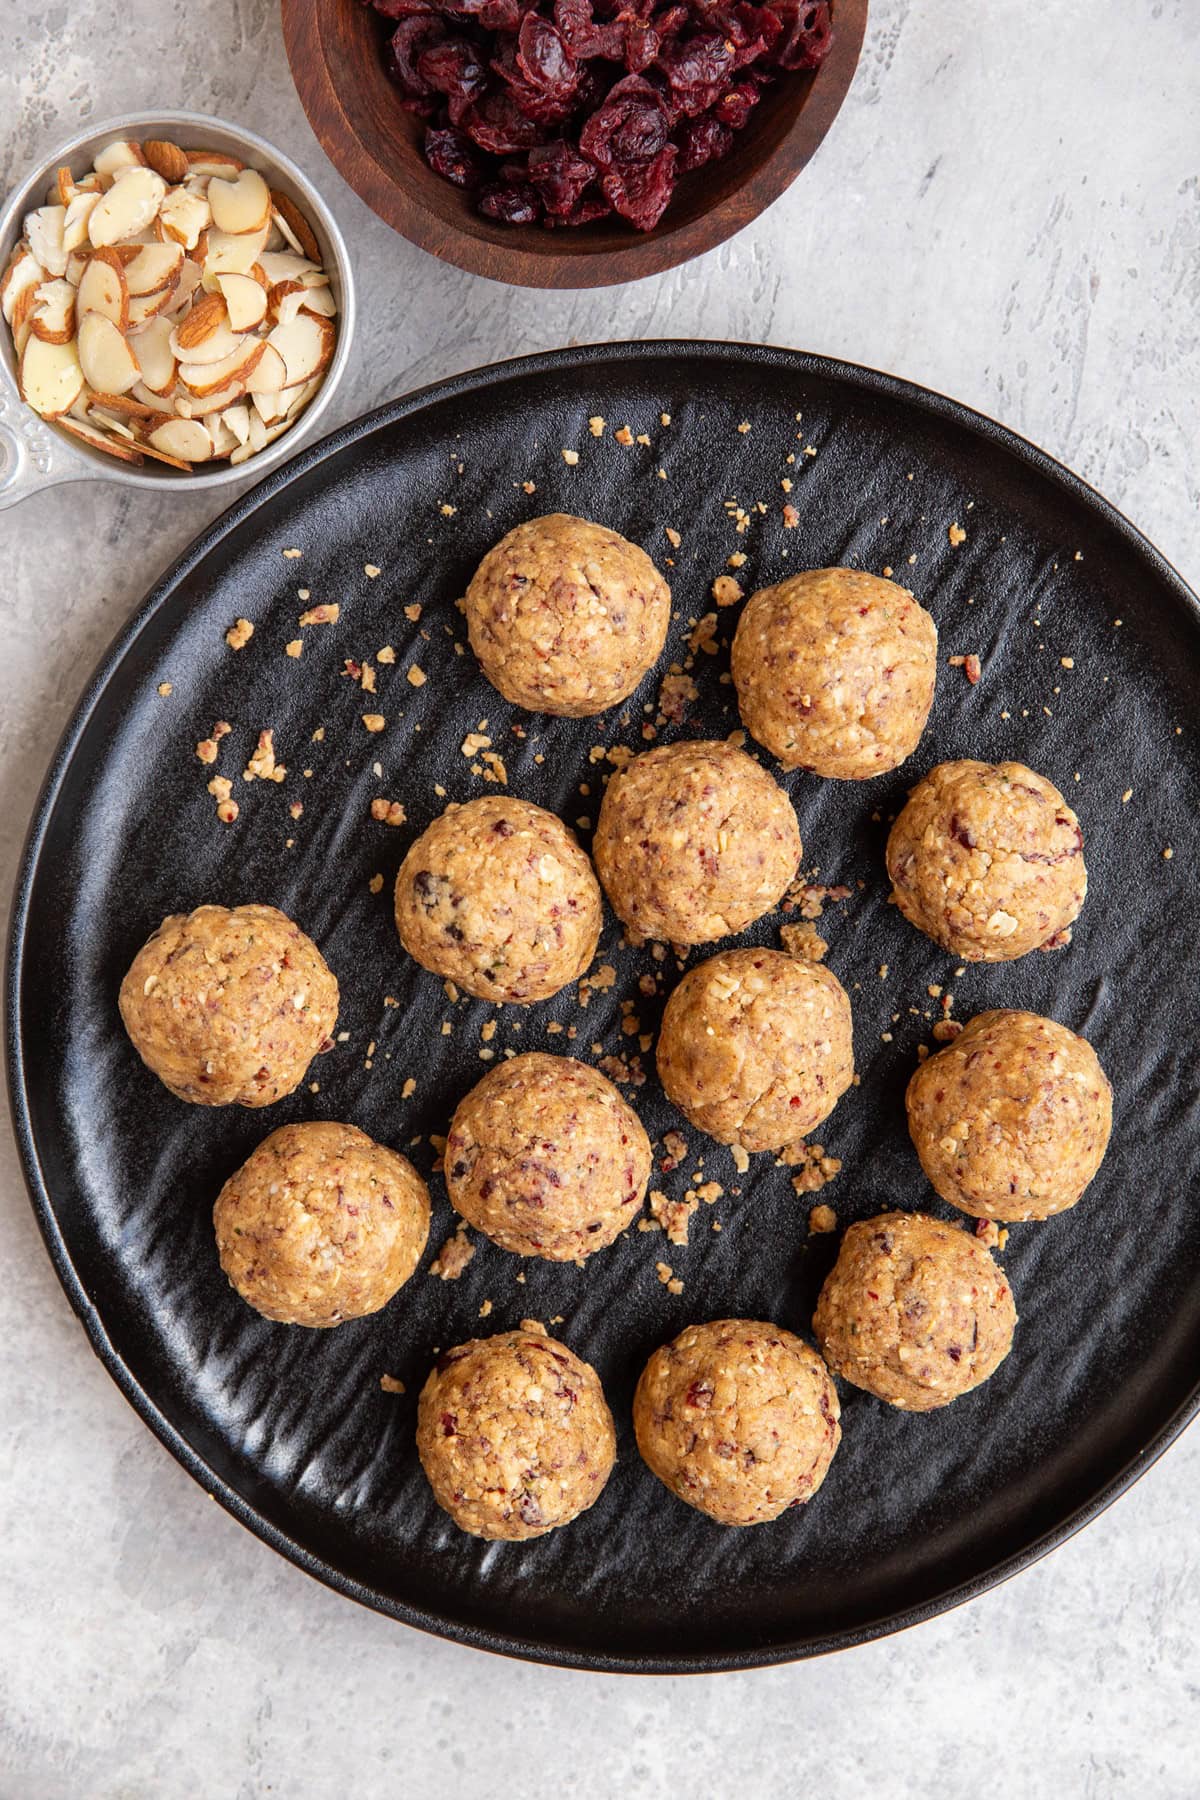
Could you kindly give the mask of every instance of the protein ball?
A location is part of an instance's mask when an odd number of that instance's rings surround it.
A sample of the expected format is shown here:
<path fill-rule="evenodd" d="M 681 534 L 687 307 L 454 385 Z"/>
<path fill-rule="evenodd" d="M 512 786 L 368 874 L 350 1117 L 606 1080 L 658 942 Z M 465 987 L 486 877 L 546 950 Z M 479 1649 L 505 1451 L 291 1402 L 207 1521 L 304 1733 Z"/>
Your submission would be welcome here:
<path fill-rule="evenodd" d="M 431 1212 L 426 1185 L 405 1157 L 379 1144 L 350 1124 L 310 1122 L 285 1125 L 268 1136 L 223 1187 L 214 1206 L 214 1223 L 221 1268 L 242 1298 L 268 1319 L 323 1329 L 375 1312 L 387 1304 L 415 1270 L 427 1240 Z"/>
<path fill-rule="evenodd" d="M 534 1053 L 516 1057 L 493 1068 L 458 1106 L 451 1125 L 444 1160 L 448 1195 L 459 1213 L 494 1242 L 514 1253 L 558 1262 L 584 1258 L 609 1244 L 635 1218 L 645 1192 L 651 1165 L 651 1147 L 643 1126 L 610 1081 L 594 1069 L 570 1058 Z"/>
<path fill-rule="evenodd" d="M 1083 906 L 1087 884 L 1082 832 L 1075 814 L 1053 783 L 1020 763 L 962 760 L 938 765 L 915 786 L 890 832 L 886 862 L 897 905 L 908 920 L 954 956 L 973 961 L 1003 961 L 1069 941 L 1067 930 Z"/>
<path fill-rule="evenodd" d="M 947 1404 L 986 1380 L 1009 1352 L 1017 1317 L 1010 1285 L 987 1249 L 967 1231 L 924 1215 L 893 1212 L 848 1227 L 835 1266 L 822 1288 L 813 1322 L 818 1343 L 832 1372 L 900 1409 L 925 1412 Z"/>
<path fill-rule="evenodd" d="M 749 732 L 789 769 L 800 768 L 832 779 L 863 780 L 895 768 L 915 751 L 932 706 L 937 671 L 937 631 L 933 620 L 908 590 L 890 581 L 859 570 L 836 568 L 805 571 L 753 594 L 742 613 L 732 647 L 732 672 L 742 720 Z"/>
<path fill-rule="evenodd" d="M 657 1046 L 657 1068 L 666 1094 L 696 1127 L 725 1143 L 738 1143 L 751 1152 L 784 1147 L 803 1137 L 828 1116 L 854 1077 L 850 1002 L 836 975 L 822 965 L 793 959 L 780 951 L 747 948 L 719 953 L 691 970 L 673 991 L 665 1010 Z"/>
<path fill-rule="evenodd" d="M 802 848 L 795 812 L 785 791 L 748 754 L 722 741 L 700 741 L 661 746 L 636 757 L 611 778 L 601 807 L 593 847 L 597 871 L 613 908 L 636 942 L 649 938 L 685 945 L 708 942 L 742 930 L 778 902 L 795 874 Z"/>
<path fill-rule="evenodd" d="M 1054 1021 L 1029 1012 L 994 1009 L 977 1015 L 956 1039 L 917 1068 L 909 1084 L 906 1099 L 910 1134 L 926 1175 L 941 1197 L 971 1216 L 1008 1222 L 1046 1218 L 1074 1206 L 1094 1177 L 1104 1157 L 1112 1126 L 1112 1090 L 1094 1050 L 1086 1040 Z"/>
<path fill-rule="evenodd" d="M 441 1356 L 420 1394 L 416 1446 L 436 1499 L 462 1530 L 484 1539 L 523 1540 L 537 1537 L 571 1521 L 596 1502 L 615 1461 L 616 1443 L 612 1418 L 596 1371 L 533 1321 L 523 1321 L 521 1329 L 461 1344 Z"/>
<path fill-rule="evenodd" d="M 590 862 L 570 831 L 557 817 L 529 802 L 505 796 L 491 796 L 445 810 L 413 844 L 400 867 L 395 886 L 395 922 L 404 947 L 424 968 L 453 981 L 474 996 L 491 1001 L 529 1003 L 549 997 L 585 972 L 595 953 L 602 919 L 602 899 Z"/>
<path fill-rule="evenodd" d="M 661 655 L 670 619 L 671 593 L 646 552 L 610 529 L 566 514 L 554 514 L 517 525 L 485 556 L 465 595 L 469 640 L 487 678 L 508 701 L 531 710 L 576 718 L 600 713 L 626 699 Z"/>
<path fill-rule="evenodd" d="M 230 909 L 212 904 L 165 919 L 135 958 L 120 988 L 119 1007 L 129 1037 L 146 1066 L 181 1100 L 206 1105 L 267 1106 L 296 1089 L 315 1055 L 330 1046 L 338 1011 L 338 983 L 313 942 L 284 913 L 269 905 L 249 904 Z"/>
<path fill-rule="evenodd" d="M 797 1337 L 770 1323 L 733 1319 L 691 1326 L 653 1354 L 640 1377 L 632 1407 L 638 1449 L 650 1469 L 677 1497 L 724 1525 L 745 1526 L 766 1522 L 809 1500 L 823 1481 L 841 1438 L 839 1404 L 834 1386 L 820 1357 Z"/>

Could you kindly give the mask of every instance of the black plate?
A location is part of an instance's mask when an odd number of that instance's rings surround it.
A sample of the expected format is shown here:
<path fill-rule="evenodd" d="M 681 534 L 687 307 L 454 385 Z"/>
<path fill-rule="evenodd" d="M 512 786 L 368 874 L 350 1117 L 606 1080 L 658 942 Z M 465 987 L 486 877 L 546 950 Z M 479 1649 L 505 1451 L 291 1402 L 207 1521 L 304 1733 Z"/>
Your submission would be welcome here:
<path fill-rule="evenodd" d="M 8 1050 L 17 1127 L 37 1214 L 59 1276 L 107 1368 L 162 1441 L 234 1515 L 315 1576 L 394 1617 L 486 1648 L 598 1669 L 686 1671 L 769 1663 L 846 1645 L 936 1613 L 1025 1565 L 1091 1518 L 1162 1450 L 1196 1408 L 1200 1344 L 1200 1137 L 1195 1128 L 1198 1027 L 1194 860 L 1200 765 L 1190 728 L 1200 687 L 1200 612 L 1178 577 L 1115 511 L 1039 452 L 960 406 L 879 375 L 777 349 L 654 343 L 558 353 L 467 375 L 385 408 L 297 458 L 219 520 L 161 581 L 105 660 L 58 752 L 34 824 L 13 912 Z M 689 1131 L 689 1161 L 661 1184 L 680 1193 L 703 1153 L 705 1176 L 745 1190 L 699 1212 L 686 1251 L 634 1230 L 585 1269 L 521 1263 L 485 1243 L 456 1285 L 423 1272 L 453 1222 L 439 1177 L 427 1264 L 384 1314 L 320 1335 L 261 1322 L 225 1285 L 214 1255 L 209 1208 L 219 1184 L 268 1130 L 291 1118 L 347 1117 L 432 1169 L 429 1139 L 481 1073 L 482 1003 L 448 1004 L 439 982 L 405 962 L 391 925 L 390 884 L 404 848 L 445 802 L 487 791 L 458 746 L 484 717 L 514 790 L 575 819 L 595 812 L 604 765 L 588 761 L 596 741 L 638 744 L 650 679 L 623 724 L 520 719 L 478 676 L 454 604 L 481 552 L 517 520 L 556 508 L 594 515 L 667 557 L 666 524 L 678 529 L 672 657 L 735 550 L 746 587 L 808 565 L 892 566 L 934 610 L 945 655 L 980 653 L 980 685 L 943 663 L 931 727 L 909 767 L 866 786 L 790 777 L 811 868 L 855 893 L 825 913 L 831 965 L 852 990 L 860 1081 L 819 1135 L 846 1166 L 826 1194 L 843 1222 L 894 1205 L 945 1213 L 924 1182 L 904 1130 L 902 1089 L 938 1005 L 927 986 L 953 986 L 959 1017 L 998 1003 L 1042 1010 L 1090 1034 L 1117 1088 L 1115 1142 L 1086 1203 L 1053 1223 L 1015 1228 L 1004 1259 L 1022 1314 L 1013 1354 L 985 1387 L 940 1414 L 910 1418 L 846 1389 L 843 1446 L 816 1501 L 768 1527 L 725 1531 L 670 1498 L 638 1462 L 629 1423 L 630 1391 L 648 1351 L 690 1320 L 731 1314 L 770 1317 L 804 1331 L 836 1241 L 807 1234 L 808 1204 L 768 1156 L 741 1183 L 728 1153 Z M 117 1023 L 115 991 L 134 950 L 167 911 L 254 898 L 278 903 L 313 933 L 342 981 L 345 1043 L 314 1067 L 318 1083 L 265 1114 L 183 1107 L 142 1070 Z M 412 1448 L 415 1399 L 436 1345 L 558 1314 L 563 1337 L 599 1367 L 620 1426 L 620 1464 L 598 1505 L 571 1527 L 529 1545 L 487 1547 L 458 1533 L 433 1504 Z M 955 755 L 1023 758 L 1059 782 L 1084 821 L 1092 892 L 1069 951 L 964 973 L 889 908 L 881 855 L 887 819 L 923 768 Z M 581 1013 L 574 994 L 501 1017 L 493 1048 L 628 1051 L 617 1003 L 632 995 L 648 1032 L 661 1008 L 636 992 L 651 952 L 621 950 L 611 922 L 600 950 L 620 979 Z M 236 778 L 264 725 L 290 771 L 283 785 L 236 783 L 240 822 L 221 827 L 192 747 L 219 716 L 234 722 L 219 767 Z M 724 650 L 696 658 L 701 697 L 682 729 L 720 735 L 736 727 Z M 342 607 L 339 624 L 305 630 L 302 660 L 288 660 L 303 588 Z M 661 1098 L 650 1057 L 636 1101 L 653 1136 L 680 1123 Z M 374 701 L 340 673 L 345 657 L 371 657 L 382 678 Z M 409 809 L 402 830 L 371 822 L 368 805 L 382 791 Z M 254 641 L 235 656 L 222 634 L 238 614 L 256 622 Z M 676 1297 L 655 1276 L 661 1258 L 685 1280 Z M 359 716 L 377 706 L 390 724 L 369 738 Z M 383 1371 L 408 1383 L 402 1399 L 380 1391 Z M 579 1027 L 575 1040 L 545 1034 L 550 1019 Z M 784 529 L 785 479 L 801 523 Z M 414 660 L 430 674 L 419 691 L 404 676 Z M 775 943 L 778 916 L 750 935 Z M 741 535 L 726 500 L 750 514 Z"/>

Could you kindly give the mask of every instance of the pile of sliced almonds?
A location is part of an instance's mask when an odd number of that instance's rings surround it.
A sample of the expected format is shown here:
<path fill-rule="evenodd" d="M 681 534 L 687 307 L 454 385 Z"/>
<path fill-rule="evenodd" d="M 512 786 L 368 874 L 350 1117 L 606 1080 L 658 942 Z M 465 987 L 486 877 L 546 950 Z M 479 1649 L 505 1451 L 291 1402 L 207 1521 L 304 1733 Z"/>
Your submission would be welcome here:
<path fill-rule="evenodd" d="M 182 149 L 168 141 L 108 143 L 81 180 L 64 166 L 44 206 L 30 213 L 0 283 L 0 308 L 13 333 L 23 398 L 39 415 L 126 463 L 141 465 L 146 456 L 183 470 L 218 458 L 241 464 L 287 430 L 317 390 L 334 353 L 336 304 L 311 226 L 289 196 L 270 189 L 261 174 L 224 152 Z"/>

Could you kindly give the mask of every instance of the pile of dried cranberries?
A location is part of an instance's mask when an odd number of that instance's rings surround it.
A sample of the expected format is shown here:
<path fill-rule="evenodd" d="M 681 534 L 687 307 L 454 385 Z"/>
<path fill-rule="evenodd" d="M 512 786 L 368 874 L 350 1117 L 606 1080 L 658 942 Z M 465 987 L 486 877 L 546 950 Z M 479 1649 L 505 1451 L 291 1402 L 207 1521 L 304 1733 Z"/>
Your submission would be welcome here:
<path fill-rule="evenodd" d="M 576 226 L 616 213 L 641 231 L 657 224 L 681 174 L 724 156 L 760 98 L 781 71 L 812 70 L 824 59 L 832 39 L 830 0 L 548 0 L 469 0 L 369 0 L 385 19 L 399 21 L 386 44 L 387 65 L 405 107 L 427 121 L 424 152 L 435 173 L 472 192 L 481 214 L 506 223 Z"/>

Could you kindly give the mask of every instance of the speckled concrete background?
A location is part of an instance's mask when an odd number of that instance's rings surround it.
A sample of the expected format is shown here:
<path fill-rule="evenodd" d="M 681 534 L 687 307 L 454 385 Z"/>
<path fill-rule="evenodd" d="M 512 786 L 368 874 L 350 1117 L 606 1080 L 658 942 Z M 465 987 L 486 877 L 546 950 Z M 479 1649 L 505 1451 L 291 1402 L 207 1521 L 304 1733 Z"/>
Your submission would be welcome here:
<path fill-rule="evenodd" d="M 824 1796 L 1194 1796 L 1200 1747 L 1200 1600 L 1195 1495 L 1200 1483 L 1200 1437 L 1193 1431 L 1104 1519 L 1039 1567 L 966 1609 L 895 1639 L 807 1667 L 691 1681 L 600 1679 L 507 1664 L 410 1633 L 327 1593 L 262 1547 L 209 1501 L 145 1432 L 89 1352 L 43 1256 L 6 1130 L 0 1136 L 0 1800 L 192 1800 L 196 1796 L 454 1796 Z M 1195 584 L 1200 583 L 1200 111 L 1200 9 L 1190 0 L 876 1 L 856 87 L 818 159 L 789 195 L 742 237 L 689 268 L 627 290 L 556 296 L 506 290 L 440 266 L 387 231 L 338 180 L 310 134 L 290 84 L 272 0 L 198 0 L 186 9 L 148 0 L 53 2 L 0 9 L 0 185 L 6 188 L 79 122 L 145 106 L 177 105 L 244 119 L 297 158 L 326 190 L 356 254 L 364 307 L 357 355 L 330 426 L 415 385 L 503 356 L 591 338 L 696 335 L 789 343 L 898 372 L 992 413 L 1072 465 L 1127 512 Z M 210 516 L 203 497 L 162 505 L 94 483 L 44 494 L 0 518 L 0 889 L 6 904 L 27 815 L 55 740 L 94 660 L 151 580 Z"/>

